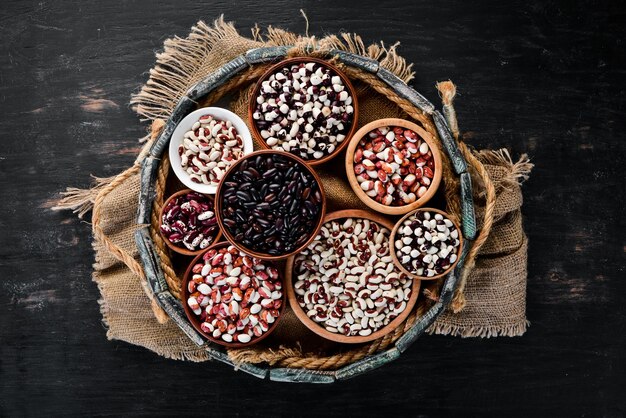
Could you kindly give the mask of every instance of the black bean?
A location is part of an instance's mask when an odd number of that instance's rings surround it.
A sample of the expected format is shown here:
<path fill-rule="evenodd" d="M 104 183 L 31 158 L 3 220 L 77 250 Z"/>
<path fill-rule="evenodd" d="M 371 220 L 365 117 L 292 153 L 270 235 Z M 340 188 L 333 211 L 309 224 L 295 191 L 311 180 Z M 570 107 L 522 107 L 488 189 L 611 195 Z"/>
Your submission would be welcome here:
<path fill-rule="evenodd" d="M 237 197 L 240 199 L 245 201 L 249 201 L 250 199 L 250 194 L 240 190 L 236 192 Z"/>

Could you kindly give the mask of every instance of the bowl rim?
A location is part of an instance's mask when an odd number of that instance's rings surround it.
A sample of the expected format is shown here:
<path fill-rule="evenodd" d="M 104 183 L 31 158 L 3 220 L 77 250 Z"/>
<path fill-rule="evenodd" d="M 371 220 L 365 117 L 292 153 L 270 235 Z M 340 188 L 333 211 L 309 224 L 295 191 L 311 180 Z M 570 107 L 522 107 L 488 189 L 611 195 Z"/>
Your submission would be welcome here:
<path fill-rule="evenodd" d="M 413 281 L 412 288 L 412 293 L 408 301 L 405 310 L 387 325 L 375 332 L 367 336 L 346 336 L 342 334 L 334 333 L 327 330 L 322 326 L 308 317 L 298 302 L 293 288 L 294 276 L 295 253 L 287 261 L 285 268 L 285 285 L 290 306 L 297 318 L 310 330 L 316 334 L 324 338 L 335 342 L 355 344 L 362 343 L 374 340 L 384 336 L 392 332 L 406 319 L 413 309 L 418 299 L 421 281 L 408 275 L 408 279 Z M 379 214 L 367 210 L 355 209 L 345 209 L 332 212 L 327 214 L 322 225 L 329 221 L 346 218 L 363 218 L 377 223 L 390 230 L 390 239 L 393 226 L 393 222 Z"/>
<path fill-rule="evenodd" d="M 206 249 L 199 249 L 195 251 L 191 251 L 186 248 L 179 247 L 172 243 L 163 233 L 160 227 L 162 220 L 165 208 L 173 198 L 189 193 L 198 193 L 202 195 L 213 202 L 214 210 L 215 208 L 215 200 L 213 195 L 201 193 L 191 189 L 186 188 L 172 194 L 165 200 L 159 211 L 159 226 L 158 230 L 161 237 L 169 248 L 176 253 L 187 256 L 194 256 L 204 251 Z M 222 236 L 222 232 L 218 224 L 218 231 L 212 243 L 207 249 L 219 242 Z"/>
<path fill-rule="evenodd" d="M 226 172 L 222 180 L 219 184 L 215 199 L 214 205 L 219 226 L 225 239 L 241 251 L 260 259 L 267 260 L 283 260 L 307 247 L 317 234 L 322 226 L 326 211 L 326 197 L 324 188 L 321 179 L 315 170 L 303 160 L 293 154 L 283 151 L 278 151 L 270 149 L 261 149 L 253 152 L 244 156 L 232 164 Z M 320 214 L 316 226 L 312 231 L 309 238 L 300 246 L 289 253 L 275 256 L 257 252 L 248 248 L 237 242 L 225 226 L 223 222 L 222 214 L 221 199 L 223 192 L 223 185 L 228 177 L 234 169 L 246 159 L 250 159 L 262 154 L 274 154 L 281 155 L 294 160 L 305 167 L 311 173 L 318 185 L 322 197 Z"/>
<path fill-rule="evenodd" d="M 408 213 L 399 220 L 396 223 L 391 233 L 389 243 L 393 261 L 396 266 L 407 275 L 415 279 L 429 281 L 438 279 L 450 273 L 455 267 L 460 260 L 464 242 L 459 224 L 446 212 L 436 208 L 422 207 Z M 395 239 L 398 230 L 404 221 L 415 214 L 420 211 L 427 212 L 433 212 L 441 214 L 452 222 L 458 231 L 459 239 L 459 245 L 456 252 L 457 256 L 457 260 L 449 266 L 450 267 L 443 272 L 437 275 L 429 277 L 420 276 L 410 272 L 404 267 L 396 255 L 395 243 Z"/>
<path fill-rule="evenodd" d="M 210 106 L 200 108 L 186 115 L 177 125 L 171 136 L 168 154 L 172 170 L 179 181 L 186 187 L 203 194 L 215 194 L 218 186 L 196 183 L 192 181 L 187 173 L 182 168 L 180 164 L 180 157 L 178 154 L 178 146 L 182 143 L 183 137 L 188 128 L 183 127 L 193 120 L 192 126 L 200 117 L 209 114 L 220 120 L 230 120 L 235 127 L 243 142 L 243 156 L 253 152 L 253 143 L 252 136 L 244 120 L 236 114 L 227 109 L 219 107 Z"/>
<path fill-rule="evenodd" d="M 443 168 L 440 150 L 435 138 L 422 127 L 413 122 L 404 119 L 396 118 L 383 118 L 370 122 L 359 129 L 352 137 L 346 151 L 345 162 L 346 175 L 352 189 L 360 200 L 369 207 L 378 212 L 391 215 L 402 215 L 424 205 L 434 196 L 438 189 L 441 181 Z M 354 161 L 353 157 L 357 146 L 361 139 L 371 131 L 384 126 L 388 126 L 393 127 L 397 126 L 414 131 L 428 144 L 433 156 L 435 166 L 433 179 L 425 194 L 414 202 L 406 205 L 398 206 L 387 206 L 379 203 L 368 196 L 361 188 L 357 180 L 354 171 Z"/>
<path fill-rule="evenodd" d="M 270 147 L 262 137 L 253 117 L 253 113 L 255 112 L 256 98 L 263 82 L 277 70 L 287 65 L 306 61 L 315 62 L 326 66 L 337 74 L 341 79 L 353 98 L 353 122 L 343 141 L 336 148 L 333 152 L 319 159 L 305 160 L 310 166 L 320 165 L 334 158 L 344 150 L 357 130 L 358 126 L 359 105 L 356 90 L 347 75 L 328 61 L 317 57 L 308 57 L 295 57 L 283 60 L 271 66 L 257 81 L 249 97 L 248 110 L 248 121 L 252 133 L 259 141 L 260 146 L 264 149 L 272 150 L 281 152 L 285 151 L 275 150 Z"/>
<path fill-rule="evenodd" d="M 218 249 L 223 247 L 232 245 L 230 242 L 222 241 L 206 248 L 191 261 L 186 270 L 181 283 L 182 303 L 184 310 L 188 320 L 197 332 L 210 341 L 223 346 L 231 348 L 240 348 L 249 346 L 258 343 L 270 335 L 274 330 L 284 315 L 287 302 L 284 279 L 280 269 L 272 260 L 261 260 L 264 262 L 270 262 L 273 267 L 277 269 L 280 280 L 283 286 L 282 298 L 282 302 L 279 315 L 264 334 L 251 340 L 247 343 L 233 342 L 229 343 L 221 339 L 216 338 L 206 333 L 201 329 L 199 319 L 191 310 L 187 303 L 187 299 L 189 298 L 188 283 L 193 274 L 192 272 L 193 266 L 201 260 L 205 253 L 212 249 Z"/>

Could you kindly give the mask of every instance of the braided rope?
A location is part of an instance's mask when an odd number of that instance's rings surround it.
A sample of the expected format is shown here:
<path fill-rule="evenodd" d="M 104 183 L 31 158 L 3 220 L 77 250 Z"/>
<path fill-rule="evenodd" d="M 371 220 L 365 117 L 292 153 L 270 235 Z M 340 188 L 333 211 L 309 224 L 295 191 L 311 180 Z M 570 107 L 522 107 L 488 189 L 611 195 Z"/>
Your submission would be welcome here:
<path fill-rule="evenodd" d="M 161 235 L 158 231 L 157 227 L 153 227 L 149 229 L 153 241 L 155 250 L 159 258 L 166 282 L 167 282 L 171 294 L 180 300 L 181 280 L 177 275 L 172 264 L 170 254 L 170 250 L 165 243 Z M 151 215 L 151 226 L 160 225 L 159 215 L 161 211 L 164 201 L 165 191 L 170 165 L 168 156 L 165 154 L 161 161 L 159 168 L 155 186 L 156 194 Z"/>
<path fill-rule="evenodd" d="M 449 79 L 449 81 L 437 82 L 436 87 L 441 96 L 445 114 L 453 135 L 457 141 L 461 152 L 469 166 L 476 170 L 479 176 L 483 181 L 486 192 L 485 212 L 483 218 L 483 224 L 479 233 L 474 242 L 466 259 L 466 262 L 451 304 L 451 308 L 454 313 L 460 312 L 466 305 L 464 290 L 471 271 L 475 265 L 475 260 L 480 249 L 486 241 L 489 235 L 494 219 L 493 215 L 495 207 L 496 194 L 494 185 L 481 161 L 475 155 L 464 142 L 460 140 L 460 135 L 456 113 L 453 104 L 456 93 L 456 87 Z"/>
<path fill-rule="evenodd" d="M 475 265 L 477 255 L 489 236 L 494 220 L 494 213 L 496 202 L 496 195 L 495 188 L 491 180 L 487 171 L 482 163 L 474 154 L 465 143 L 459 141 L 459 148 L 466 161 L 477 173 L 482 180 L 484 184 L 486 192 L 486 201 L 482 227 L 471 248 L 466 258 L 465 265 L 451 304 L 452 311 L 456 313 L 460 312 L 466 305 L 466 301 L 464 291 L 469 275 Z"/>

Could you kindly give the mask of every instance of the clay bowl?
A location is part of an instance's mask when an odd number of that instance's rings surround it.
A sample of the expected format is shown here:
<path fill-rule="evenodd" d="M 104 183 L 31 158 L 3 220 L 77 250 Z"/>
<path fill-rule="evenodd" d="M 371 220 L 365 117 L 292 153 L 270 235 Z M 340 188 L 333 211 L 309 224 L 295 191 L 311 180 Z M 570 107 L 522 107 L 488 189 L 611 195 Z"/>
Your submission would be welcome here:
<path fill-rule="evenodd" d="M 211 335 L 204 332 L 200 326 L 201 322 L 188 305 L 187 300 L 190 295 L 188 288 L 188 283 L 191 279 L 193 275 L 192 270 L 193 266 L 198 263 L 203 262 L 202 258 L 206 252 L 212 249 L 218 249 L 232 244 L 226 242 L 221 242 L 207 248 L 197 255 L 189 265 L 183 277 L 181 286 L 182 292 L 182 304 L 186 315 L 189 321 L 196 331 L 208 340 L 217 344 L 231 348 L 240 348 L 249 346 L 260 342 L 271 334 L 283 316 L 286 303 L 283 283 L 283 291 L 282 304 L 280 308 L 280 314 L 271 325 L 267 331 L 259 337 L 252 339 L 249 343 L 233 342 L 229 343 L 219 338 L 215 338 Z M 268 263 L 276 267 L 272 262 L 264 260 L 264 263 Z M 280 269 L 277 268 L 280 276 Z"/>
<path fill-rule="evenodd" d="M 347 76 L 337 68 L 326 61 L 321 59 L 310 57 L 298 57 L 284 60 L 272 66 L 260 77 L 255 86 L 250 97 L 248 112 L 248 120 L 253 136 L 259 139 L 261 146 L 266 149 L 272 149 L 265 141 L 262 137 L 253 117 L 255 111 L 256 99 L 261 88 L 261 83 L 283 67 L 304 62 L 314 62 L 319 63 L 335 72 L 341 79 L 347 91 L 349 92 L 353 99 L 352 107 L 354 108 L 352 125 L 347 133 L 345 138 L 336 148 L 332 153 L 319 159 L 304 160 L 310 165 L 313 166 L 325 163 L 333 158 L 346 148 L 352 136 L 356 131 L 358 123 L 358 103 L 356 91 L 354 87 Z"/>
<path fill-rule="evenodd" d="M 351 187 L 360 200 L 364 202 L 369 207 L 379 212 L 391 215 L 401 215 L 416 209 L 424 205 L 427 201 L 433 197 L 439 186 L 442 175 L 442 163 L 440 151 L 435 139 L 426 131 L 420 126 L 412 122 L 406 120 L 395 118 L 388 118 L 374 121 L 365 125 L 354 134 L 347 148 L 345 164 L 346 172 Z M 410 204 L 399 206 L 388 206 L 377 202 L 371 198 L 362 190 L 354 172 L 354 156 L 356 148 L 360 141 L 365 137 L 373 130 L 385 126 L 393 127 L 398 126 L 411 130 L 427 143 L 431 151 L 435 164 L 434 177 L 426 193 L 420 198 Z"/>
<path fill-rule="evenodd" d="M 307 247 L 317 234 L 322 225 L 326 208 L 326 199 L 325 194 L 321 180 L 316 171 L 311 168 L 305 161 L 294 155 L 283 151 L 267 150 L 259 150 L 245 156 L 235 162 L 225 174 L 218 187 L 215 199 L 215 204 L 216 214 L 220 228 L 226 239 L 241 251 L 260 259 L 269 260 L 279 260 L 287 258 Z M 229 178 L 232 172 L 237 169 L 242 162 L 254 158 L 263 154 L 273 154 L 282 155 L 290 159 L 294 160 L 306 169 L 313 177 L 318 184 L 322 197 L 322 203 L 318 221 L 314 229 L 310 231 L 310 236 L 303 244 L 291 252 L 278 255 L 274 255 L 258 252 L 248 248 L 237 241 L 223 223 L 222 208 L 222 196 L 224 188 L 224 184 Z"/>
<path fill-rule="evenodd" d="M 191 251 L 184 247 L 180 247 L 172 243 L 163 233 L 159 227 L 159 232 L 162 238 L 168 247 L 173 251 L 179 254 L 187 256 L 194 256 L 204 251 L 204 249 L 199 249 L 195 251 Z M 170 201 L 182 195 L 189 193 L 198 193 L 193 190 L 189 189 L 184 189 L 177 192 L 172 195 L 165 201 L 160 210 L 159 215 L 159 225 L 160 225 L 163 215 L 165 209 Z M 218 242 L 221 237 L 222 233 L 218 227 L 218 231 L 211 245 L 213 245 Z M 213 196 L 203 194 L 208 200 L 213 201 L 215 207 L 215 204 Z"/>
<path fill-rule="evenodd" d="M 459 224 L 450 217 L 446 212 L 433 208 L 421 208 L 404 215 L 395 225 L 391 233 L 389 244 L 393 261 L 397 268 L 401 270 L 405 274 L 414 279 L 421 280 L 435 280 L 445 276 L 451 271 L 452 271 L 459 261 L 463 246 L 463 238 Z M 454 225 L 457 228 L 459 236 L 459 245 L 457 249 L 457 260 L 451 264 L 449 268 L 440 274 L 434 276 L 428 277 L 419 276 L 408 271 L 401 263 L 396 254 L 396 250 L 394 245 L 398 229 L 406 219 L 414 215 L 419 211 L 424 211 L 438 213 L 444 216 L 444 218 L 449 219 Z"/>
<path fill-rule="evenodd" d="M 295 255 L 287 259 L 285 275 L 285 286 L 290 306 L 300 321 L 309 329 L 318 335 L 329 340 L 341 343 L 363 343 L 377 339 L 391 332 L 401 324 L 411 312 L 418 298 L 420 286 L 420 280 L 413 280 L 412 292 L 405 309 L 401 314 L 386 326 L 375 332 L 367 336 L 346 336 L 342 334 L 330 332 L 307 316 L 306 312 L 302 309 L 297 300 L 293 285 L 294 282 L 293 277 Z M 336 211 L 328 214 L 324 219 L 324 223 L 334 220 L 348 218 L 359 218 L 368 219 L 385 227 L 391 231 L 393 227 L 393 223 L 384 217 L 368 211 L 351 209 Z"/>

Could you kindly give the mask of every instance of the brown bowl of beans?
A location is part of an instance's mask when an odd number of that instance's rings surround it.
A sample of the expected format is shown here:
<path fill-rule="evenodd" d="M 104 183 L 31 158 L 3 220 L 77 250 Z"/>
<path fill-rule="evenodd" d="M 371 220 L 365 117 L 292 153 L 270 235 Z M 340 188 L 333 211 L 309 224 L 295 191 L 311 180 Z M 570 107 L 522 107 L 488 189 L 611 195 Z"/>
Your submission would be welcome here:
<path fill-rule="evenodd" d="M 326 61 L 310 57 L 299 57 L 282 61 L 270 68 L 258 81 L 251 95 L 248 116 L 253 135 L 260 139 L 262 147 L 291 153 L 314 165 L 321 164 L 333 158 L 345 148 L 357 128 L 358 108 L 356 92 L 349 79 L 338 69 Z"/>
<path fill-rule="evenodd" d="M 362 343 L 382 337 L 395 329 L 406 319 L 417 301 L 421 281 L 411 279 L 397 268 L 392 261 L 389 244 L 390 232 L 394 225 L 382 216 L 361 210 L 342 210 L 328 214 L 319 233 L 306 249 L 291 257 L 287 262 L 285 285 L 290 305 L 296 315 L 307 328 L 326 339 L 342 343 Z"/>
<path fill-rule="evenodd" d="M 240 250 L 257 258 L 275 260 L 286 258 L 306 247 L 315 236 L 321 225 L 325 211 L 325 196 L 321 181 L 317 173 L 301 159 L 289 153 L 270 150 L 260 150 L 246 156 L 234 163 L 225 175 L 217 190 L 215 202 L 218 223 L 227 240 Z"/>
<path fill-rule="evenodd" d="M 394 262 L 399 269 L 411 277 L 423 280 L 432 280 L 440 278 L 447 274 L 455 267 L 459 260 L 463 245 L 463 240 L 460 228 L 456 222 L 452 220 L 448 214 L 440 210 L 432 208 L 421 208 L 406 215 L 398 221 L 391 233 L 390 246 L 391 254 Z"/>
<path fill-rule="evenodd" d="M 218 344 L 234 348 L 242 347 L 257 343 L 267 337 L 274 330 L 282 315 L 285 305 L 285 298 L 278 268 L 271 261 L 258 259 L 241 252 L 229 243 L 222 242 L 207 249 L 196 257 L 188 267 L 182 282 L 182 296 L 185 313 L 195 329 L 206 338 Z"/>
<path fill-rule="evenodd" d="M 164 203 L 159 213 L 160 225 L 159 231 L 167 246 L 176 253 L 191 256 L 198 254 L 220 239 L 221 234 L 215 214 L 214 201 L 212 196 L 202 194 L 189 189 L 184 189 L 170 196 Z"/>
<path fill-rule="evenodd" d="M 436 192 L 442 177 L 442 164 L 440 152 L 433 136 L 420 126 L 407 120 L 391 118 L 374 121 L 362 127 L 351 139 L 347 149 L 345 163 L 347 176 L 352 189 L 367 206 L 379 212 L 392 215 L 401 215 L 424 205 Z"/>

